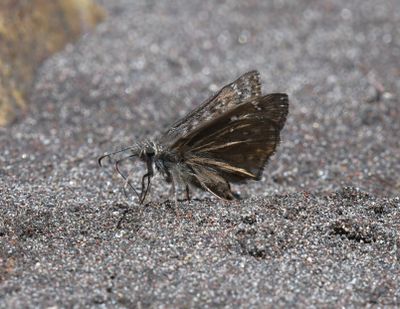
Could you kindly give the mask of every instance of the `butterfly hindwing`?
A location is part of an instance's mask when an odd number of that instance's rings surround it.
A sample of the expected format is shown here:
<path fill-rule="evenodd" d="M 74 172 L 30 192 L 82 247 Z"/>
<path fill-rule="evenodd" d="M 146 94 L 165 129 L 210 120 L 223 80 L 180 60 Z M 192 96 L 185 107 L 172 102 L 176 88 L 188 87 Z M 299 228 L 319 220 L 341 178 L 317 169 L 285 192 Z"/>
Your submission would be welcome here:
<path fill-rule="evenodd" d="M 190 166 L 194 176 L 193 179 L 192 184 L 205 190 L 208 191 L 218 197 L 227 200 L 231 200 L 235 198 L 231 190 L 229 182 L 222 176 L 216 171 L 206 166 L 199 164 L 191 164 Z"/>
<path fill-rule="evenodd" d="M 272 94 L 251 99 L 237 106 L 219 117 L 211 120 L 176 141 L 170 148 L 183 153 L 187 164 L 200 164 L 211 168 L 218 172 L 230 181 L 238 182 L 248 179 L 259 179 L 267 160 L 274 152 L 280 140 L 280 132 L 286 119 L 288 111 L 288 99 L 286 94 Z"/>

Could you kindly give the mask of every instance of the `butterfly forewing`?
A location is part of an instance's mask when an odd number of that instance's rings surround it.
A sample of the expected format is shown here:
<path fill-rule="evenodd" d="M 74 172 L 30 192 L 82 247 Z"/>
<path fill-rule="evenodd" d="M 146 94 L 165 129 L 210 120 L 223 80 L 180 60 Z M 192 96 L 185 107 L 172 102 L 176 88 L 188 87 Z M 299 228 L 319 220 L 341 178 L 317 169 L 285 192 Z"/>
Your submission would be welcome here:
<path fill-rule="evenodd" d="M 258 71 L 251 71 L 244 74 L 232 83 L 225 86 L 216 94 L 207 100 L 197 108 L 175 123 L 164 134 L 162 138 L 164 144 L 172 143 L 181 136 L 186 134 L 206 122 L 221 115 L 235 106 L 249 99 L 261 96 L 261 89 L 260 76 Z"/>

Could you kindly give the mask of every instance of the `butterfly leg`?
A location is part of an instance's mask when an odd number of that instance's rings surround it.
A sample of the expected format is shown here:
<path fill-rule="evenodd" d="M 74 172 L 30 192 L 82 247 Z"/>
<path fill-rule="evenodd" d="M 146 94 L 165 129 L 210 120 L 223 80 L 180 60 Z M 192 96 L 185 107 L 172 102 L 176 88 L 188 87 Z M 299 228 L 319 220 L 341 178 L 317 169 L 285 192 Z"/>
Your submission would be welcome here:
<path fill-rule="evenodd" d="M 125 180 L 125 184 L 123 188 L 125 196 L 127 197 L 127 193 L 125 188 L 128 184 L 131 187 L 138 197 L 140 199 L 139 195 L 135 188 L 133 186 L 130 181 L 131 175 L 125 176 L 120 169 L 119 166 L 121 162 L 130 158 L 134 157 L 133 155 L 117 160 L 115 163 L 115 169 L 121 177 Z M 120 229 L 122 223 L 130 209 L 129 207 L 125 209 L 116 226 L 116 229 Z M 99 159 L 99 164 L 101 163 L 101 159 Z"/>
<path fill-rule="evenodd" d="M 173 177 L 171 177 L 172 192 L 174 196 L 175 211 L 178 207 L 178 202 L 177 193 L 175 181 Z"/>
<path fill-rule="evenodd" d="M 128 193 L 126 189 L 128 186 L 134 190 L 138 197 L 139 199 L 139 195 L 136 192 L 137 192 L 136 189 L 133 188 L 132 182 L 131 182 L 134 175 L 134 171 L 132 170 L 131 170 L 126 177 L 125 182 L 123 187 L 124 193 L 126 198 L 128 198 Z"/>
<path fill-rule="evenodd" d="M 181 214 L 179 210 L 178 203 L 178 193 L 176 189 L 176 183 L 174 178 L 171 174 L 171 184 L 172 190 L 174 197 L 174 211 L 176 216 L 178 220 L 181 218 Z"/>
<path fill-rule="evenodd" d="M 150 191 L 151 183 L 151 177 L 154 176 L 150 173 L 146 173 L 142 178 L 142 190 L 140 196 L 140 203 L 141 205 L 144 201 L 146 197 L 148 192 Z M 145 184 L 146 180 L 147 178 L 147 184 Z"/>
<path fill-rule="evenodd" d="M 186 185 L 186 195 L 187 201 L 190 201 L 191 200 L 190 197 L 189 185 Z"/>
<path fill-rule="evenodd" d="M 140 203 L 141 205 L 144 201 L 150 188 L 151 184 L 151 178 L 153 177 L 154 173 L 153 168 L 152 161 L 149 157 L 146 162 L 147 168 L 147 172 L 142 178 L 142 190 L 140 196 Z M 147 185 L 145 185 L 145 180 L 147 177 Z"/>
<path fill-rule="evenodd" d="M 125 188 L 126 184 L 127 186 L 128 184 L 138 197 L 140 199 L 138 192 L 135 189 L 131 183 L 129 179 L 130 178 L 129 175 L 127 176 L 124 175 L 120 169 L 119 166 L 121 163 L 122 162 L 135 156 L 133 155 L 126 157 L 116 161 L 115 164 L 115 169 L 118 173 L 126 182 L 126 183 L 123 189 L 126 197 L 127 195 Z"/>

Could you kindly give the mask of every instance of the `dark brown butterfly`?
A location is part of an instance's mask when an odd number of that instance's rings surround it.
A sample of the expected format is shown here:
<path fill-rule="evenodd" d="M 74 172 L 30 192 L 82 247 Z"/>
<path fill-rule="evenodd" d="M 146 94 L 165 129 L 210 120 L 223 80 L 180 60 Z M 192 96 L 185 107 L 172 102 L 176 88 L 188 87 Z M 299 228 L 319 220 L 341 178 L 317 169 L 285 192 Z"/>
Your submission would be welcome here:
<path fill-rule="evenodd" d="M 238 183 L 250 180 L 259 180 L 267 160 L 274 152 L 280 140 L 280 133 L 285 123 L 288 112 L 288 95 L 280 93 L 269 94 L 262 96 L 261 91 L 260 76 L 257 71 L 252 71 L 243 75 L 230 84 L 224 87 L 216 94 L 197 108 L 175 123 L 155 141 L 148 140 L 137 143 L 127 148 L 101 156 L 98 160 L 100 167 L 103 159 L 107 157 L 114 160 L 116 170 L 137 195 L 140 203 L 144 201 L 149 190 L 155 167 L 172 186 L 176 205 L 177 201 L 176 184 L 184 185 L 189 200 L 189 186 L 208 191 L 219 198 L 227 200 L 233 199 L 234 195 L 231 190 L 230 183 Z M 122 161 L 138 158 L 146 164 L 147 172 L 142 176 L 140 194 L 130 182 L 129 178 L 121 172 L 120 167 Z"/>

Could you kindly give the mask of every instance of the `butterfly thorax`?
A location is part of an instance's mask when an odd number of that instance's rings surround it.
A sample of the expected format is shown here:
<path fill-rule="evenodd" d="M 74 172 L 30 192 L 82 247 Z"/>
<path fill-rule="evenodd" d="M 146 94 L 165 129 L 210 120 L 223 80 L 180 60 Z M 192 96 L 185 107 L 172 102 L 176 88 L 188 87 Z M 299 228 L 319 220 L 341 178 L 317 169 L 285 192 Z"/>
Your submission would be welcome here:
<path fill-rule="evenodd" d="M 138 152 L 138 156 L 142 161 L 147 163 L 148 167 L 152 169 L 154 167 L 162 174 L 168 178 L 170 174 L 171 169 L 184 159 L 173 151 L 172 151 L 167 147 L 160 142 L 152 140 L 145 140 L 138 143 L 137 146 Z"/>

